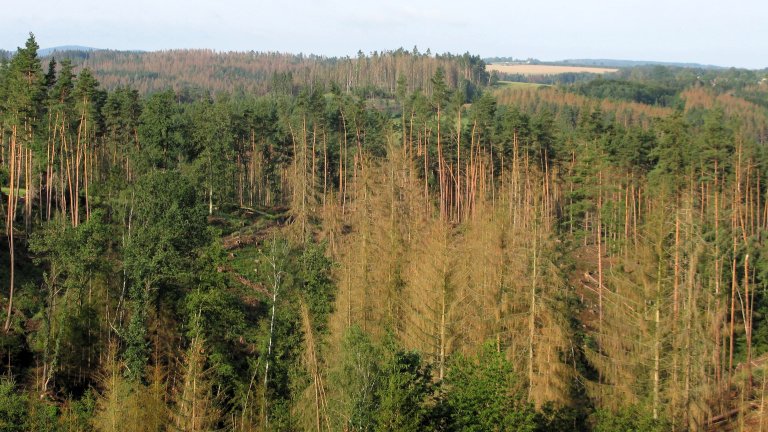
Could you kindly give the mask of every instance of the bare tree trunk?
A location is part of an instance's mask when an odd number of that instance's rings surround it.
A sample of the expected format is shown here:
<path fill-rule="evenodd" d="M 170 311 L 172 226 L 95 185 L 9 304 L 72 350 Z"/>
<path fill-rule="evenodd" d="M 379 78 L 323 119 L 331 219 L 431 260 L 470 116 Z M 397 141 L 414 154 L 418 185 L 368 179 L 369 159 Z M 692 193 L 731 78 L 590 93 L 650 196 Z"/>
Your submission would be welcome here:
<path fill-rule="evenodd" d="M 439 350 L 438 358 L 439 368 L 439 379 L 442 381 L 445 375 L 445 369 L 447 354 L 447 344 L 448 306 L 448 271 L 447 262 L 443 261 L 442 270 L 440 276 L 441 280 L 440 299 L 440 316 L 438 336 Z M 444 243 L 441 247 L 447 248 L 447 241 L 448 243 L 447 233 L 443 233 L 441 239 Z"/>
<path fill-rule="evenodd" d="M 83 170 L 83 181 L 85 197 L 86 220 L 90 220 L 90 211 L 89 186 L 89 168 L 92 169 L 89 163 L 89 158 L 91 157 L 88 151 L 88 142 L 89 138 L 87 117 L 83 116 L 84 125 L 85 132 L 83 146 L 83 161 L 84 165 Z"/>
<path fill-rule="evenodd" d="M 684 355 L 685 360 L 684 375 L 685 373 L 683 410 L 686 414 L 686 422 L 690 427 L 690 417 L 688 413 L 690 406 L 691 398 L 692 362 L 691 355 Z M 687 281 L 688 291 L 688 307 L 686 310 L 686 324 L 684 349 L 686 353 L 690 352 L 691 347 L 693 312 L 694 303 L 693 302 L 693 281 Z"/>
<path fill-rule="evenodd" d="M 46 173 L 46 195 L 47 201 L 46 216 L 46 220 L 50 221 L 52 204 L 51 206 L 52 197 L 54 164 L 56 153 L 56 138 L 58 129 L 59 113 L 57 112 L 55 121 L 53 125 L 53 133 L 48 154 L 48 157 Z"/>
<path fill-rule="evenodd" d="M 529 387 L 528 398 L 529 402 L 533 400 L 534 381 L 534 347 L 536 318 L 536 305 L 537 273 L 538 268 L 537 265 L 538 254 L 537 245 L 537 233 L 534 233 L 533 244 L 532 276 L 531 283 L 531 293 L 529 315 L 529 329 L 528 360 L 528 375 Z"/>
<path fill-rule="evenodd" d="M 736 238 L 734 235 L 733 242 L 733 250 L 734 256 L 732 260 L 731 295 L 730 320 L 729 343 L 729 364 L 728 387 L 730 390 L 731 384 L 731 380 L 733 372 L 734 341 L 735 304 L 736 294 L 738 287 L 736 272 Z"/>
<path fill-rule="evenodd" d="M 660 306 L 662 299 L 662 280 L 662 266 L 663 264 L 661 252 L 658 257 L 657 280 L 655 308 L 654 350 L 653 388 L 653 417 L 655 420 L 659 418 L 660 394 L 660 364 L 661 342 L 661 331 Z"/>
<path fill-rule="evenodd" d="M 34 187 L 32 173 L 32 163 L 33 153 L 31 147 L 29 147 L 25 150 L 24 165 L 24 180 L 25 190 L 24 213 L 25 229 L 26 233 L 30 233 L 32 226 L 32 204 L 34 197 L 35 188 Z M 29 131 L 30 137 L 30 143 L 32 142 L 31 135 L 31 130 Z"/>
<path fill-rule="evenodd" d="M 305 349 L 306 362 L 312 381 L 315 403 L 315 420 L 317 432 L 321 432 L 323 422 L 330 431 L 330 421 L 327 410 L 328 410 L 325 388 L 320 371 L 320 363 L 317 357 L 317 351 L 314 332 L 312 328 L 310 313 L 305 301 L 301 300 L 300 305 L 302 324 L 306 344 Z"/>
<path fill-rule="evenodd" d="M 74 192 L 74 197 L 73 226 L 75 227 L 79 225 L 80 218 L 79 215 L 79 203 L 80 181 L 80 168 L 82 160 L 82 139 L 84 132 L 85 125 L 84 114 L 81 117 L 76 140 L 75 156 L 74 167 L 75 171 Z"/>
<path fill-rule="evenodd" d="M 752 362 L 752 308 L 753 308 L 749 290 L 749 280 L 750 276 L 749 269 L 749 261 L 750 255 L 746 253 L 744 264 L 745 310 L 745 315 L 744 319 L 745 327 L 747 350 L 746 366 L 747 368 L 747 387 L 745 390 L 746 393 L 750 393 L 753 387 Z"/>
<path fill-rule="evenodd" d="M 343 110 L 340 111 L 342 117 L 343 133 L 343 147 L 339 157 L 339 188 L 341 204 L 341 212 L 343 217 L 345 213 L 346 195 L 346 189 L 347 185 L 346 180 L 347 147 L 347 130 L 346 121 Z"/>
<path fill-rule="evenodd" d="M 271 277 L 272 281 L 272 302 L 268 348 L 265 364 L 264 389 L 264 395 L 262 408 L 265 428 L 268 424 L 268 415 L 267 396 L 269 377 L 269 369 L 272 352 L 274 333 L 274 328 L 276 309 L 276 301 L 281 284 L 283 273 L 282 266 L 278 261 L 278 254 L 283 254 L 282 250 L 278 251 L 277 240 L 273 238 L 272 249 L 270 256 L 266 257 L 268 265 L 271 267 L 272 273 Z"/>
<path fill-rule="evenodd" d="M 326 202 L 326 198 L 328 190 L 328 161 L 327 140 L 325 128 L 324 127 L 322 131 L 323 153 L 323 206 L 325 207 Z"/>
<path fill-rule="evenodd" d="M 457 130 L 457 144 L 456 149 L 457 149 L 456 182 L 455 189 L 456 211 L 455 215 L 457 222 L 460 221 L 461 215 L 461 207 L 462 203 L 461 196 L 461 113 L 462 109 L 461 105 L 458 109 Z"/>
<path fill-rule="evenodd" d="M 428 180 L 429 176 L 428 165 L 428 140 L 426 130 L 426 123 L 425 125 L 424 144 L 423 148 L 424 162 L 424 197 L 425 213 L 429 215 L 429 199 Z"/>
<path fill-rule="evenodd" d="M 444 180 L 444 162 L 442 150 L 440 125 L 441 115 L 441 108 L 438 103 L 437 110 L 437 137 L 436 135 L 437 142 L 438 172 L 439 194 L 440 199 L 439 204 L 440 214 L 441 220 L 445 221 L 446 219 L 445 199 Z"/>
<path fill-rule="evenodd" d="M 10 145 L 9 170 L 9 187 L 6 228 L 8 236 L 9 246 L 10 264 L 9 295 L 4 331 L 7 332 L 10 328 L 13 305 L 15 282 L 15 256 L 14 233 L 13 223 L 15 218 L 16 203 L 18 192 L 18 168 L 16 160 L 20 151 L 17 141 L 17 126 L 13 124 Z"/>
<path fill-rule="evenodd" d="M 680 222 L 678 213 L 676 210 L 675 221 L 675 225 L 674 268 L 673 293 L 673 323 L 675 327 L 678 320 L 679 306 L 679 284 L 680 262 Z"/>
<path fill-rule="evenodd" d="M 69 209 L 72 226 L 76 226 L 75 217 L 75 213 L 76 197 L 74 193 L 75 188 L 73 184 L 72 166 L 74 165 L 72 162 L 72 154 L 71 145 L 67 147 L 67 140 L 64 131 L 64 127 L 62 124 L 62 145 L 63 143 L 62 155 L 65 160 L 66 169 L 67 189 L 69 193 Z"/>
<path fill-rule="evenodd" d="M 714 171 L 714 191 L 715 219 L 714 223 L 715 229 L 715 257 L 714 261 L 715 283 L 715 313 L 719 314 L 720 308 L 720 275 L 719 228 L 719 198 L 718 165 L 718 161 L 715 159 Z M 715 331 L 715 350 L 714 354 L 715 374 L 716 384 L 719 390 L 722 385 L 722 371 L 720 357 L 721 356 L 720 349 L 721 325 L 719 322 Z"/>
<path fill-rule="evenodd" d="M 766 379 L 768 375 L 764 373 L 762 382 L 761 391 L 760 405 L 759 414 L 758 419 L 759 417 L 759 432 L 763 432 L 763 427 L 766 419 L 764 415 L 765 411 L 765 399 Z"/>

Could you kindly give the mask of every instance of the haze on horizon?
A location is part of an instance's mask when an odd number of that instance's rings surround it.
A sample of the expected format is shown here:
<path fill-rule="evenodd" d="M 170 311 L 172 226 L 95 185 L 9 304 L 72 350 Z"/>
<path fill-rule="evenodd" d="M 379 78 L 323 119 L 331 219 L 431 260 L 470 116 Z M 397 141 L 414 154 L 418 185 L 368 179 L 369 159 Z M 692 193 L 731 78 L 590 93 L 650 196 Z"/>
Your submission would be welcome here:
<path fill-rule="evenodd" d="M 377 3 L 347 0 L 297 0 L 290 2 L 227 0 L 216 1 L 186 0 L 115 2 L 91 0 L 71 0 L 65 9 L 52 0 L 41 0 L 21 7 L 5 8 L 5 24 L 0 30 L 0 48 L 12 50 L 24 43 L 31 30 L 41 47 L 80 45 L 119 50 L 135 49 L 147 51 L 178 48 L 207 48 L 223 51 L 273 51 L 353 57 L 359 50 L 366 52 L 417 47 L 422 51 L 463 53 L 468 52 L 484 57 L 507 56 L 553 60 L 576 58 L 644 60 L 697 63 L 760 69 L 768 67 L 768 26 L 764 25 L 768 3 L 754 0 L 740 0 L 715 7 L 710 3 L 691 0 L 630 0 L 618 2 L 551 0 L 543 6 L 531 2 L 492 0 L 476 4 L 453 0 L 391 1 Z"/>

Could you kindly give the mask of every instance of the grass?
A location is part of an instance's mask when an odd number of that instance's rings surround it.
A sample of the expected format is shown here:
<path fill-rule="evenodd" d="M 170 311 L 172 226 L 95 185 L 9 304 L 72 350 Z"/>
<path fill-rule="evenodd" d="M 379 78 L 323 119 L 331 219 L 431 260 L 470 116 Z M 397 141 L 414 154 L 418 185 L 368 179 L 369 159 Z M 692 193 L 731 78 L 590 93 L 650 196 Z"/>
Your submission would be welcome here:
<path fill-rule="evenodd" d="M 260 252 L 260 248 L 254 245 L 250 245 L 233 251 L 229 263 L 229 265 L 240 274 L 251 280 L 255 280 L 256 271 L 255 270 L 258 266 L 257 261 L 263 256 Z"/>
<path fill-rule="evenodd" d="M 531 83 L 521 82 L 509 81 L 498 81 L 497 88 L 534 88 L 547 87 L 550 86 L 545 84 Z"/>
<path fill-rule="evenodd" d="M 23 188 L 19 188 L 18 191 L 18 195 L 20 198 L 24 198 L 26 194 L 26 190 Z M 0 190 L 3 194 L 8 195 L 10 194 L 10 188 L 6 187 L 2 187 Z"/>

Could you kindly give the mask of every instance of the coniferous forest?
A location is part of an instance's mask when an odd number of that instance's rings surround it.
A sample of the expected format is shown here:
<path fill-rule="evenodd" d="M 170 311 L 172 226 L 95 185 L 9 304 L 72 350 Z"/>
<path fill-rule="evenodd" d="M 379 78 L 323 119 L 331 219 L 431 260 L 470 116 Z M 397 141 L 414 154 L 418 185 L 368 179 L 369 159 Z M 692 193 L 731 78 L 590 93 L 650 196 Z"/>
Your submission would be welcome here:
<path fill-rule="evenodd" d="M 635 431 L 765 430 L 768 372 L 768 73 L 733 69 L 699 71 L 663 66 L 627 68 L 601 78 L 583 76 L 554 85 L 511 85 L 487 73 L 479 56 L 423 53 L 402 49 L 342 59 L 269 53 L 221 54 L 210 52 L 115 53 L 42 57 L 32 34 L 23 47 L 3 57 L 0 67 L 0 326 L 0 431 Z"/>

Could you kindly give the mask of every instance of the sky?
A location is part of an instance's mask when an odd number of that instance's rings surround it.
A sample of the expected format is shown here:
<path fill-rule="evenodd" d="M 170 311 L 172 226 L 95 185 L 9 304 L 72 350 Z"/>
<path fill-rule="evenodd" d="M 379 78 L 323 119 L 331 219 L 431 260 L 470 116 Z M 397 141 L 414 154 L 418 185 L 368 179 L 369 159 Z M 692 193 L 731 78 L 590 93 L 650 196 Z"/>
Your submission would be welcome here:
<path fill-rule="evenodd" d="M 220 51 L 272 51 L 354 57 L 360 49 L 365 53 L 417 46 L 420 51 L 463 53 L 468 52 L 485 57 L 502 56 L 548 60 L 591 58 L 690 62 L 757 69 L 768 67 L 768 0 L 732 0 L 728 2 L 709 0 L 439 0 L 284 0 L 280 1 L 240 0 L 41 0 L 19 3 L 9 0 L 0 0 L 4 17 L 0 32 L 0 48 L 14 50 L 23 44 L 31 30 L 42 48 L 66 45 L 79 45 L 109 49 L 157 50 L 179 48 L 208 48 Z"/>

